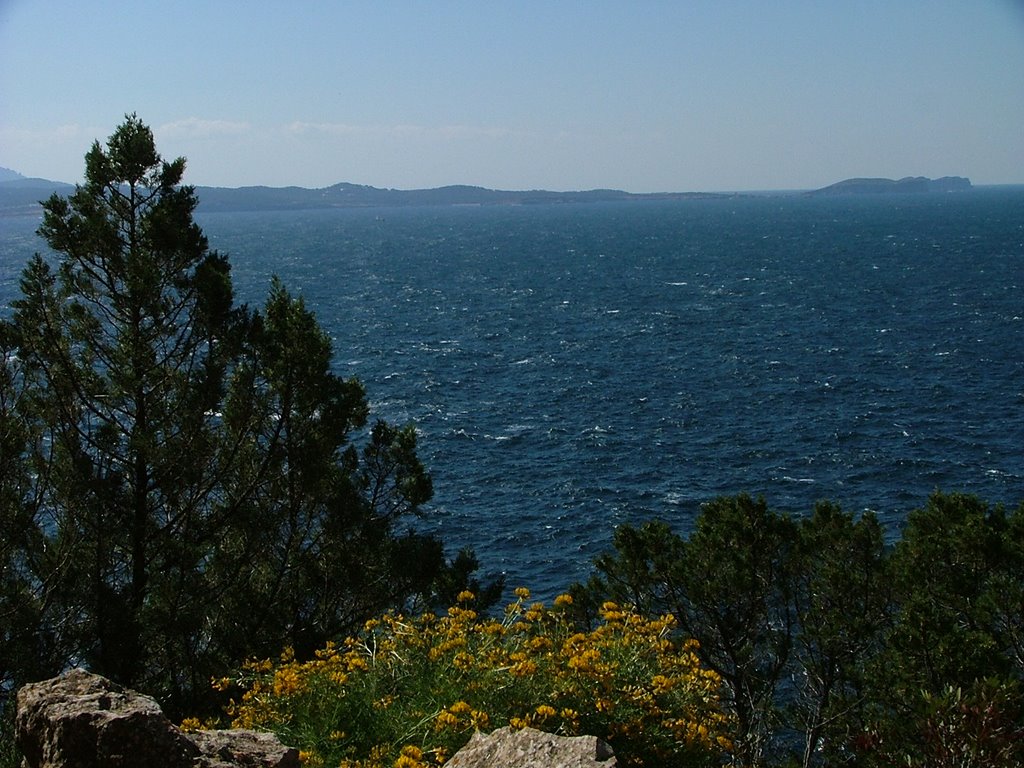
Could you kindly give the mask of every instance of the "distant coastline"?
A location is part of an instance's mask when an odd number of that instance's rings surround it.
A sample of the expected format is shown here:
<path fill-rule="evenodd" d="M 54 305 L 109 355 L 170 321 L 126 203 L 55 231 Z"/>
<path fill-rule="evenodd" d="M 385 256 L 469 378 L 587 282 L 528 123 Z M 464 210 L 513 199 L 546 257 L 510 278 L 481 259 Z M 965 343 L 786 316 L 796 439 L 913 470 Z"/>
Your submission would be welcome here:
<path fill-rule="evenodd" d="M 377 207 L 436 206 L 477 206 L 607 202 L 631 200 L 677 200 L 731 196 L 726 194 L 692 192 L 638 194 L 606 189 L 564 192 L 541 190 L 516 191 L 496 190 L 476 186 L 456 185 L 430 189 L 409 190 L 389 189 L 346 183 L 340 183 L 322 189 L 253 187 L 233 188 L 196 187 L 202 211 L 269 210 Z"/>
<path fill-rule="evenodd" d="M 600 202 L 729 199 L 753 193 L 672 192 L 652 193 L 633 193 L 611 189 L 559 192 L 544 190 L 509 191 L 466 185 L 454 185 L 428 189 L 406 190 L 373 187 L 342 182 L 323 188 L 249 186 L 240 188 L 196 187 L 200 212 L 224 212 L 427 206 L 479 206 L 596 203 Z M 897 180 L 882 178 L 850 178 L 820 189 L 803 192 L 795 191 L 784 193 L 823 196 L 861 194 L 898 194 L 966 191 L 973 188 L 969 179 L 962 177 L 943 177 L 935 180 L 924 177 L 907 177 Z M 37 215 L 40 210 L 39 201 L 55 193 L 66 195 L 74 191 L 73 185 L 36 178 L 27 178 L 7 169 L 0 169 L 5 172 L 0 179 L 0 216 Z"/>

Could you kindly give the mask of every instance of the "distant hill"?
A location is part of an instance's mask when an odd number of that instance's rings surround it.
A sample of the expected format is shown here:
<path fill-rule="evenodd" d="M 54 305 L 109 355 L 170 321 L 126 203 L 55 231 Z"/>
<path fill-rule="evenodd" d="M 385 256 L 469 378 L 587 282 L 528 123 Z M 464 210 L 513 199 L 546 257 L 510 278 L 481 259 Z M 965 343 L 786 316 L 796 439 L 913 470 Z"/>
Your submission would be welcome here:
<path fill-rule="evenodd" d="M 74 185 L 37 178 L 27 178 L 16 174 L 16 178 L 0 180 L 0 215 L 4 216 L 38 214 L 40 210 L 40 201 L 47 199 L 55 192 L 64 195 L 68 195 L 74 191 Z"/>
<path fill-rule="evenodd" d="M 522 205 L 552 203 L 581 203 L 635 200 L 674 200 L 717 197 L 731 197 L 735 195 L 690 192 L 635 194 L 617 190 L 598 190 L 559 192 L 541 190 L 521 191 L 503 191 L 474 186 L 456 185 L 431 189 L 411 190 L 386 189 L 340 182 L 327 188 L 277 187 L 255 186 L 236 188 L 196 187 L 200 212 L 291 210 L 368 207 Z M 0 180 L 0 215 L 18 215 L 38 213 L 39 201 L 47 199 L 54 192 L 66 195 L 74 191 L 75 186 L 41 179 L 18 177 L 6 181 Z"/>
<path fill-rule="evenodd" d="M 883 178 L 851 178 L 808 193 L 816 196 L 858 194 L 915 193 L 949 192 L 967 190 L 973 188 L 969 179 L 962 177 L 942 177 L 934 180 L 924 177 L 905 177 L 898 180 Z"/>
<path fill-rule="evenodd" d="M 347 183 L 340 183 L 324 188 L 250 186 L 238 188 L 196 187 L 200 212 L 212 212 L 427 206 L 474 206 L 589 203 L 629 201 L 680 200 L 736 197 L 732 194 L 692 192 L 634 193 L 609 189 L 561 192 L 542 190 L 514 191 L 490 189 L 476 186 L 455 185 L 429 189 L 408 190 L 390 189 Z M 814 195 L 943 192 L 971 189 L 970 180 L 960 177 L 946 177 L 934 180 L 922 177 L 908 177 L 898 180 L 875 178 L 859 178 L 849 179 L 806 194 Z M 73 185 L 41 179 L 25 178 L 8 169 L 0 169 L 15 176 L 0 181 L 0 215 L 18 215 L 38 213 L 39 203 L 55 192 L 66 195 L 74 190 Z"/>
<path fill-rule="evenodd" d="M 445 206 L 523 205 L 549 203 L 578 203 L 632 200 L 671 200 L 729 196 L 707 193 L 663 193 L 637 194 L 616 190 L 596 190 L 569 192 L 554 192 L 542 190 L 518 191 L 494 190 L 476 186 L 456 185 L 430 189 L 410 190 L 385 189 L 347 183 L 340 183 L 322 189 L 257 187 L 230 188 L 196 187 L 201 211 L 285 210 L 365 207 Z"/>
<path fill-rule="evenodd" d="M 0 182 L 12 181 L 24 178 L 21 174 L 8 168 L 0 166 Z"/>

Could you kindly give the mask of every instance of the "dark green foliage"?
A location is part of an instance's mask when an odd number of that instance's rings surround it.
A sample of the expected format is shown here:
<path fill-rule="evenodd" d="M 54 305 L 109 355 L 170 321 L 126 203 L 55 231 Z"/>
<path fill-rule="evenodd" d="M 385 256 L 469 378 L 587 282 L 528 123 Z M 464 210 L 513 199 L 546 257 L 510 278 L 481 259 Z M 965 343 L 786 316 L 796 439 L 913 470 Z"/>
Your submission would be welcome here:
<path fill-rule="evenodd" d="M 900 610 L 890 644 L 902 661 L 895 694 L 921 689 L 936 691 L 945 685 L 963 685 L 991 675 L 1004 676 L 1014 671 L 1020 675 L 1024 668 L 1006 652 L 1015 646 L 1015 633 L 1006 631 L 1016 618 L 1019 623 L 1021 603 L 1013 595 L 1019 596 L 1021 577 L 1019 554 L 1014 552 L 1008 537 L 1009 525 L 1002 509 L 991 509 L 977 498 L 958 494 L 933 495 L 923 509 L 912 511 L 893 555 L 894 582 L 900 598 Z"/>
<path fill-rule="evenodd" d="M 154 597 L 173 590 L 167 582 L 182 584 L 201 549 L 216 542 L 220 520 L 203 489 L 219 481 L 209 471 L 216 463 L 216 424 L 213 415 L 231 341 L 241 326 L 229 314 L 220 328 L 209 328 L 203 319 L 225 311 L 211 300 L 231 301 L 203 284 L 226 280 L 227 263 L 207 251 L 205 238 L 190 217 L 196 202 L 189 187 L 179 187 L 184 162 L 160 163 L 150 131 L 133 117 L 112 136 L 106 152 L 96 143 L 87 156 L 87 182 L 68 200 L 55 196 L 45 203 L 40 233 L 62 258 L 55 273 L 39 255 L 30 262 L 22 280 L 22 298 L 14 303 L 23 392 L 42 425 L 42 438 L 26 453 L 36 474 L 31 523 L 47 557 L 27 569 L 31 581 L 49 591 L 44 612 L 65 617 L 61 626 L 46 620 L 61 649 L 57 659 L 63 663 L 76 656 L 108 676 L 135 685 L 150 685 L 152 649 L 162 648 L 168 609 Z"/>
<path fill-rule="evenodd" d="M 812 517 L 801 520 L 795 588 L 797 628 L 794 638 L 794 694 L 788 708 L 793 728 L 803 735 L 802 765 L 810 766 L 822 755 L 836 763 L 841 762 L 845 746 L 863 729 L 867 689 L 865 665 L 879 653 L 884 643 L 884 633 L 891 623 L 892 593 L 882 529 L 873 513 L 857 518 L 828 502 L 817 503 Z"/>
<path fill-rule="evenodd" d="M 795 552 L 798 529 L 788 518 L 769 511 L 764 500 L 743 495 L 717 499 L 706 505 L 685 548 L 686 564 L 679 618 L 684 631 L 701 640 L 703 657 L 710 666 L 721 674 L 731 691 L 741 737 L 737 742 L 737 751 L 743 763 L 760 763 L 768 748 L 775 723 L 775 694 L 792 649 L 794 614 L 793 605 Z"/>
<path fill-rule="evenodd" d="M 480 564 L 475 552 L 470 549 L 462 549 L 435 583 L 435 593 L 432 597 L 433 603 L 432 608 L 439 612 L 459 603 L 458 596 L 465 591 L 473 593 L 476 598 L 476 605 L 483 607 L 493 606 L 501 599 L 506 581 L 502 575 L 487 583 L 483 583 L 473 575 L 478 571 Z"/>
<path fill-rule="evenodd" d="M 923 509 L 910 513 L 903 537 L 894 548 L 885 546 L 881 527 L 873 515 L 854 516 L 829 503 L 819 503 L 810 516 L 795 522 L 745 495 L 717 499 L 705 506 L 691 536 L 684 540 L 659 521 L 616 530 L 614 552 L 598 557 L 595 577 L 573 591 L 580 621 L 606 598 L 634 604 L 645 611 L 672 611 L 684 632 L 699 641 L 702 661 L 721 674 L 737 723 L 735 758 L 740 764 L 863 765 L 961 765 L 951 755 L 977 754 L 977 765 L 999 765 L 983 755 L 1017 755 L 1014 739 L 1024 732 L 1024 715 L 1018 696 L 1024 672 L 1021 640 L 1024 611 L 1024 506 L 1010 517 L 969 496 L 934 494 Z"/>
<path fill-rule="evenodd" d="M 30 575 L 36 564 L 47 557 L 33 520 L 38 505 L 33 484 L 34 465 L 26 460 L 29 447 L 41 441 L 42 431 L 40 419 L 23 384 L 24 365 L 17 355 L 17 335 L 14 326 L 0 324 L 0 711 L 22 675 L 39 676 L 54 668 L 53 633 L 42 626 L 43 609 L 48 593 L 47 589 L 38 589 Z M 11 719 L 11 712 L 4 712 L 4 722 Z"/>
<path fill-rule="evenodd" d="M 1019 697 L 1024 668 L 1020 647 L 1024 586 L 1024 541 L 1019 536 L 1020 510 L 1008 518 L 1001 508 L 993 509 L 973 496 L 935 493 L 924 508 L 912 512 L 891 556 L 895 610 L 885 646 L 869 660 L 871 715 L 863 732 L 872 748 L 866 751 L 868 764 L 888 764 L 871 756 L 881 744 L 881 755 L 897 755 L 901 765 L 1011 765 L 1018 761 L 994 762 L 981 753 L 999 751 L 1007 733 L 1024 734 L 1024 716 Z M 965 763 L 955 753 L 977 751 L 975 762 Z"/>
<path fill-rule="evenodd" d="M 968 687 L 947 685 L 937 692 L 922 691 L 909 702 L 914 708 L 900 720 L 881 720 L 863 734 L 855 743 L 864 765 L 891 768 L 959 768 L 1002 768 L 1024 765 L 1024 699 L 1019 681 L 986 679 L 972 682 Z"/>
<path fill-rule="evenodd" d="M 616 553 L 600 555 L 595 562 L 599 573 L 592 585 L 592 590 L 600 595 L 594 602 L 594 614 L 606 595 L 618 602 L 635 606 L 642 613 L 650 615 L 677 610 L 682 594 L 682 568 L 685 563 L 683 553 L 684 541 L 673 533 L 666 523 L 659 521 L 651 521 L 638 528 L 628 525 L 617 527 L 613 541 Z"/>
<path fill-rule="evenodd" d="M 742 495 L 719 498 L 705 505 L 692 536 L 684 541 L 661 522 L 650 522 L 638 529 L 625 525 L 615 532 L 616 553 L 597 559 L 598 576 L 589 584 L 590 591 L 617 601 L 631 604 L 646 612 L 670 611 L 676 616 L 684 633 L 699 640 L 701 661 L 722 676 L 737 723 L 736 751 L 740 760 L 748 765 L 762 762 L 776 724 L 776 693 L 792 649 L 794 613 L 794 562 L 796 557 L 797 527 L 790 520 L 769 510 L 764 500 Z"/>
<path fill-rule="evenodd" d="M 0 567 L 0 691 L 80 662 L 113 679 L 157 695 L 172 710 L 200 710 L 210 679 L 253 655 L 277 654 L 285 644 L 308 653 L 385 609 L 424 599 L 470 576 L 465 556 L 450 567 L 438 540 L 396 528 L 404 517 L 417 514 L 432 492 L 430 478 L 416 456 L 415 431 L 378 421 L 367 430 L 368 409 L 362 385 L 331 372 L 332 344 L 310 311 L 275 280 L 262 312 L 234 306 L 229 262 L 209 248 L 192 216 L 197 202 L 191 187 L 181 185 L 185 160 L 165 162 L 157 154 L 150 129 L 130 115 L 103 146 L 96 142 L 86 157 L 86 182 L 69 198 L 48 199 L 39 232 L 60 258 L 54 266 L 37 254 L 24 270 L 13 319 L 0 324 Z"/>

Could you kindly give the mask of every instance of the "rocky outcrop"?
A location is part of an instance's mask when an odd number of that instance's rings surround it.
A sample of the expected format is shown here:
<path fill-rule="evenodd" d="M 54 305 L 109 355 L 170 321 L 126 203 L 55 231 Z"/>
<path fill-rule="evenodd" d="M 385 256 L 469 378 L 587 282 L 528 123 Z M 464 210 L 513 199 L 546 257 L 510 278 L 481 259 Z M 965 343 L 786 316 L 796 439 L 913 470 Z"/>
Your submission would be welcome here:
<path fill-rule="evenodd" d="M 75 669 L 56 678 L 24 686 L 18 691 L 15 739 L 24 759 L 23 768 L 229 768 L 236 765 L 251 768 L 299 768 L 298 750 L 285 747 L 272 735 L 245 731 L 217 731 L 186 734 L 168 720 L 153 699 L 80 669 Z"/>
<path fill-rule="evenodd" d="M 452 757 L 445 768 L 615 768 L 616 762 L 610 747 L 601 740 L 591 736 L 565 737 L 528 728 L 517 730 L 506 727 L 495 731 L 488 735 L 476 733 L 467 744 Z"/>

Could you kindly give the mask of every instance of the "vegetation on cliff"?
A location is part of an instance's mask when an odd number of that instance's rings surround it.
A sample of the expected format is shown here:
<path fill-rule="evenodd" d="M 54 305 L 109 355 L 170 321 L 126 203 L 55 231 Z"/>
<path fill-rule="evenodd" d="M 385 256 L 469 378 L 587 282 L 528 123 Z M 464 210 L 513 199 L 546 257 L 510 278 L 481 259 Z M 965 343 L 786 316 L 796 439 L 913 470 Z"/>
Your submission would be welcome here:
<path fill-rule="evenodd" d="M 720 705 L 720 678 L 699 663 L 694 642 L 679 638 L 671 616 L 649 618 L 610 602 L 603 604 L 596 626 L 585 630 L 574 622 L 569 595 L 559 596 L 551 607 L 529 600 L 529 592 L 522 587 L 501 617 L 485 616 L 474 611 L 475 596 L 467 591 L 444 615 L 426 613 L 414 618 L 392 612 L 368 623 L 359 635 L 325 647 L 310 661 L 298 661 L 288 648 L 279 662 L 253 661 L 238 675 L 213 682 L 233 697 L 227 708 L 234 727 L 272 729 L 287 743 L 300 744 L 307 764 L 350 767 L 440 765 L 466 743 L 475 730 L 528 726 L 569 735 L 596 735 L 611 743 L 624 764 L 676 766 L 717 766 L 724 750 L 730 749 L 731 720 Z"/>
<path fill-rule="evenodd" d="M 887 546 L 872 514 L 856 516 L 824 502 L 805 518 L 793 519 L 744 494 L 707 503 L 690 536 L 682 538 L 661 522 L 619 528 L 614 550 L 599 558 L 593 580 L 556 599 L 552 607 L 530 602 L 525 589 L 500 618 L 473 610 L 470 593 L 444 615 L 386 614 L 343 641 L 324 647 L 312 660 L 298 660 L 288 648 L 280 661 L 253 661 L 231 676 L 214 680 L 234 726 L 267 728 L 304 749 L 309 764 L 359 767 L 440 765 L 478 729 L 530 726 L 561 733 L 598 735 L 610 743 L 623 765 L 854 766 L 1007 766 L 1024 761 L 1024 653 L 1024 506 L 1010 514 L 964 495 L 937 493 L 910 516 L 900 541 Z"/>
<path fill-rule="evenodd" d="M 1019 696 L 1024 676 L 1024 504 L 1011 513 L 967 495 L 934 493 L 925 506 L 910 513 L 899 541 L 888 547 L 872 513 L 856 516 L 823 501 L 809 516 L 794 518 L 769 509 L 764 501 L 742 495 L 709 502 L 688 539 L 658 522 L 617 530 L 614 552 L 599 558 L 593 580 L 575 591 L 577 606 L 613 599 L 638 606 L 643 613 L 673 613 L 685 635 L 697 639 L 701 662 L 722 677 L 725 706 L 735 717 L 734 756 L 741 765 L 775 765 L 797 760 L 800 765 L 1010 765 L 1024 760 L 1024 711 Z"/>

